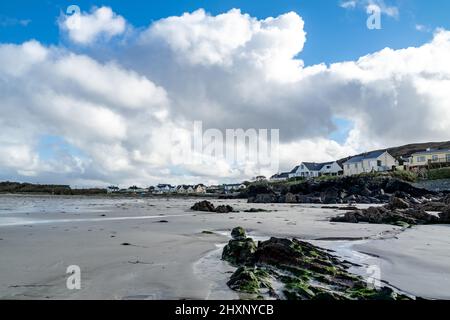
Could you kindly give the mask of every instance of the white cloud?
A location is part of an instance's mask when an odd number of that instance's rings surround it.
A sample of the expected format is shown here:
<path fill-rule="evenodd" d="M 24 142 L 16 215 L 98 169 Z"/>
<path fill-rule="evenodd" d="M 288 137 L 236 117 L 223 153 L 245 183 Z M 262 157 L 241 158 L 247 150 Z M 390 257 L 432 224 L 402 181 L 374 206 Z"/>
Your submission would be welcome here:
<path fill-rule="evenodd" d="M 357 3 L 357 1 L 355 0 L 351 0 L 349 1 L 344 1 L 340 3 L 340 6 L 343 8 L 348 9 L 352 9 L 356 7 Z"/>
<path fill-rule="evenodd" d="M 365 9 L 369 14 L 375 11 L 386 15 L 394 18 L 398 18 L 400 13 L 398 7 L 393 5 L 389 5 L 383 0 L 351 0 L 347 1 L 341 1 L 339 4 L 341 8 L 348 9 L 353 9 L 358 8 Z"/>
<path fill-rule="evenodd" d="M 67 33 L 70 39 L 77 44 L 86 45 L 91 44 L 97 40 L 102 38 L 108 40 L 113 37 L 124 33 L 126 29 L 126 22 L 124 18 L 114 13 L 110 7 L 102 7 L 100 8 L 95 8 L 89 13 L 76 12 L 71 15 L 64 15 L 60 18 L 59 23 L 60 28 Z"/>
<path fill-rule="evenodd" d="M 36 41 L 16 45 L 0 44 L 0 125 L 0 168 L 11 177 L 29 177 L 81 184 L 117 183 L 146 185 L 166 181 L 170 183 L 207 182 L 248 179 L 257 173 L 257 167 L 250 163 L 235 167 L 225 161 L 197 165 L 187 162 L 173 163 L 171 137 L 177 128 L 181 136 L 186 136 L 193 120 L 202 120 L 205 128 L 257 128 L 280 129 L 281 140 L 280 151 L 281 170 L 286 170 L 300 161 L 325 161 L 376 148 L 429 140 L 448 140 L 450 117 L 448 106 L 450 102 L 450 31 L 438 30 L 432 41 L 421 46 L 399 50 L 385 49 L 352 61 L 326 65 L 304 66 L 301 55 L 306 39 L 303 19 L 295 13 L 259 20 L 235 9 L 214 17 L 200 10 L 177 17 L 171 17 L 157 21 L 138 33 L 137 40 L 127 39 L 127 46 L 118 46 L 112 51 L 97 53 L 94 37 L 89 49 L 76 53 L 61 47 L 46 47 Z M 50 160 L 40 157 L 38 143 L 41 135 L 59 136 L 84 156 L 67 153 Z M 338 143 L 327 138 L 336 128 L 333 119 L 337 117 L 351 121 L 354 125 L 346 142 Z"/>

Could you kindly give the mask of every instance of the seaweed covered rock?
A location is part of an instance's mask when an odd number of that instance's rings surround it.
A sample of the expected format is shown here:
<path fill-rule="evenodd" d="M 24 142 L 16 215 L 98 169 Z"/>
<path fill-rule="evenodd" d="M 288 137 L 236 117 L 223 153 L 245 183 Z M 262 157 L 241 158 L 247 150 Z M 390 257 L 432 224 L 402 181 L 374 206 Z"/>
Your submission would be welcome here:
<path fill-rule="evenodd" d="M 269 274 L 263 270 L 252 267 L 239 267 L 233 274 L 227 284 L 231 289 L 239 292 L 255 294 L 259 294 L 261 289 L 267 289 L 273 291 L 271 284 L 269 280 Z"/>
<path fill-rule="evenodd" d="M 234 229 L 233 238 L 224 249 L 222 258 L 239 267 L 227 283 L 230 288 L 238 292 L 254 294 L 259 298 L 268 293 L 272 297 L 283 299 L 302 300 L 308 299 L 347 300 L 360 300 L 383 299 L 394 300 L 411 298 L 394 292 L 390 287 L 376 288 L 369 287 L 366 281 L 362 277 L 348 273 L 348 268 L 354 265 L 349 262 L 343 262 L 329 252 L 304 241 L 274 238 L 259 243 L 257 247 L 253 240 L 245 237 L 245 230 L 239 227 Z"/>
<path fill-rule="evenodd" d="M 231 234 L 233 240 L 245 240 L 247 238 L 246 235 L 245 229 L 241 227 L 237 227 L 232 229 Z"/>
<path fill-rule="evenodd" d="M 254 256 L 253 256 L 256 251 L 257 247 L 255 242 L 250 238 L 246 238 L 245 231 L 242 227 L 238 227 L 233 229 L 232 234 L 232 238 L 229 242 L 224 248 L 222 254 L 222 259 L 229 262 L 233 265 L 244 265 L 253 262 Z"/>

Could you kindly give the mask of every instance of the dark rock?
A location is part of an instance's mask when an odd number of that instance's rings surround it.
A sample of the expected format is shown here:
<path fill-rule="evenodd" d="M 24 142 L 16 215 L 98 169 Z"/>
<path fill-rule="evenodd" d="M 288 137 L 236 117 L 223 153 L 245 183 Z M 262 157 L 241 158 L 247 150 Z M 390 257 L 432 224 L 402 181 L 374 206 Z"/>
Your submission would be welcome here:
<path fill-rule="evenodd" d="M 250 197 L 248 200 L 249 203 L 276 203 L 277 201 L 277 197 L 275 194 L 269 193 L 267 194 L 259 194 L 254 197 Z"/>
<path fill-rule="evenodd" d="M 448 194 L 443 198 L 443 202 L 448 205 L 450 205 L 450 193 Z"/>
<path fill-rule="evenodd" d="M 234 211 L 233 207 L 232 207 L 228 205 L 219 205 L 219 207 L 218 205 L 214 211 L 218 213 L 227 213 L 232 212 Z"/>
<path fill-rule="evenodd" d="M 443 202 L 439 202 L 431 201 L 423 204 L 421 208 L 426 211 L 441 212 L 446 209 L 447 205 Z"/>
<path fill-rule="evenodd" d="M 425 189 L 421 189 L 417 188 L 406 182 L 396 179 L 390 179 L 387 183 L 385 189 L 386 193 L 394 193 L 398 191 L 401 191 L 406 193 L 414 197 L 418 197 L 422 196 L 429 195 L 431 192 Z"/>
<path fill-rule="evenodd" d="M 233 229 L 232 229 L 231 233 L 232 239 L 237 240 L 245 240 L 246 238 L 246 236 L 245 229 L 241 227 L 237 227 Z"/>
<path fill-rule="evenodd" d="M 215 208 L 213 204 L 210 202 L 205 200 L 194 204 L 191 208 L 191 210 L 197 211 L 210 212 L 215 212 Z"/>
<path fill-rule="evenodd" d="M 222 255 L 222 259 L 234 265 L 244 265 L 252 263 L 254 257 L 253 255 L 256 251 L 257 247 L 255 242 L 250 238 L 239 240 L 230 240 L 228 244 L 224 248 Z"/>
<path fill-rule="evenodd" d="M 216 207 L 210 202 L 208 201 L 200 201 L 202 202 L 195 203 L 191 208 L 191 210 L 198 211 L 207 212 L 226 213 L 232 212 L 234 211 L 232 207 L 228 205 L 220 205 Z"/>
<path fill-rule="evenodd" d="M 392 210 L 397 209 L 406 209 L 410 207 L 409 203 L 405 200 L 404 199 L 394 196 L 390 198 L 389 206 Z"/>
<path fill-rule="evenodd" d="M 285 196 L 285 201 L 283 202 L 290 203 L 297 203 L 298 201 L 297 202 L 297 198 L 294 194 L 290 193 L 287 193 Z"/>
<path fill-rule="evenodd" d="M 443 212 L 439 213 L 439 223 L 446 224 L 450 224 L 450 204 Z"/>
<path fill-rule="evenodd" d="M 271 210 L 269 210 L 258 208 L 250 208 L 252 209 L 244 210 L 244 212 L 249 213 L 254 213 L 267 212 L 271 212 Z"/>
<path fill-rule="evenodd" d="M 268 274 L 263 273 L 259 270 L 253 267 L 239 267 L 233 274 L 227 284 L 231 289 L 240 292 L 258 294 L 261 288 L 270 288 L 270 282 L 266 279 Z"/>

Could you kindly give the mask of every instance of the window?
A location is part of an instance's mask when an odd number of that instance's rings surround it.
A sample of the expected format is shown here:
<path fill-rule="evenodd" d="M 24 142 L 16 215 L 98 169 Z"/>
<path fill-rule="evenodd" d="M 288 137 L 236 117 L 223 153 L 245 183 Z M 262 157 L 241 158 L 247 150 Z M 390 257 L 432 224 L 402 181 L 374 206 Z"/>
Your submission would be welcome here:
<path fill-rule="evenodd" d="M 351 165 L 347 164 L 347 169 L 350 170 L 350 166 Z"/>
<path fill-rule="evenodd" d="M 424 156 L 421 156 L 417 157 L 417 162 L 426 162 L 426 157 Z"/>
<path fill-rule="evenodd" d="M 450 154 L 446 154 L 446 162 L 450 162 Z"/>
<path fill-rule="evenodd" d="M 377 166 L 380 167 L 382 166 L 382 161 L 381 160 L 377 160 Z"/>
<path fill-rule="evenodd" d="M 438 161 L 439 157 L 438 159 L 438 155 L 432 155 L 432 161 Z"/>

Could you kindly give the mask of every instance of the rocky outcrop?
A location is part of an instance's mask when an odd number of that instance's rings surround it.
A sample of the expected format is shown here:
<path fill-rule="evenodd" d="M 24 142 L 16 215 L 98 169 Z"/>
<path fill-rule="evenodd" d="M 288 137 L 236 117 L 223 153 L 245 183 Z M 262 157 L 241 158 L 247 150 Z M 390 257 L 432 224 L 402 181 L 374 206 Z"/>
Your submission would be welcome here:
<path fill-rule="evenodd" d="M 194 204 L 191 208 L 191 210 L 197 211 L 210 212 L 221 213 L 225 213 L 234 212 L 233 208 L 231 206 L 227 205 L 220 205 L 216 207 L 210 202 L 208 201 L 202 201 Z"/>
<path fill-rule="evenodd" d="M 194 204 L 191 208 L 191 210 L 198 211 L 209 212 L 213 212 L 215 211 L 215 207 L 214 206 L 211 202 L 207 201 L 202 201 Z"/>
<path fill-rule="evenodd" d="M 248 202 L 253 203 L 304 203 L 327 204 L 357 203 L 374 204 L 380 204 L 388 202 L 391 196 L 396 193 L 402 193 L 415 198 L 431 198 L 437 193 L 423 189 L 417 188 L 406 182 L 390 177 L 356 176 L 349 177 L 339 177 L 333 180 L 323 181 L 309 181 L 303 182 L 293 185 L 277 185 L 271 186 L 266 184 L 250 186 L 244 195 L 248 198 Z"/>
<path fill-rule="evenodd" d="M 423 224 L 446 224 L 450 223 L 448 212 L 450 212 L 450 205 L 446 205 L 443 201 L 435 201 L 420 203 L 407 198 L 408 194 L 397 193 L 396 196 L 392 196 L 388 204 L 380 207 L 371 207 L 367 209 L 351 211 L 346 213 L 342 216 L 331 218 L 331 222 L 341 222 L 356 223 L 361 222 L 379 224 L 390 224 L 403 226 Z M 429 213 L 431 210 L 440 213 L 437 215 Z M 397 197 L 402 195 L 406 197 L 404 199 Z"/>
<path fill-rule="evenodd" d="M 230 250 L 229 244 L 224 248 L 223 255 L 224 260 L 233 262 L 238 268 L 231 277 L 227 284 L 231 289 L 242 293 L 251 294 L 256 298 L 274 297 L 280 299 L 303 300 L 307 299 L 354 300 L 365 300 L 382 299 L 393 300 L 410 298 L 404 295 L 396 293 L 390 287 L 376 288 L 370 287 L 361 277 L 349 273 L 348 269 L 352 264 L 348 262 L 343 262 L 328 252 L 304 241 L 274 238 L 259 243 L 257 247 L 252 245 L 252 250 Z M 241 238 L 245 234 L 240 227 L 238 231 L 234 229 L 234 235 L 238 234 L 240 239 L 232 239 L 230 243 L 238 242 L 255 243 L 249 238 Z"/>

